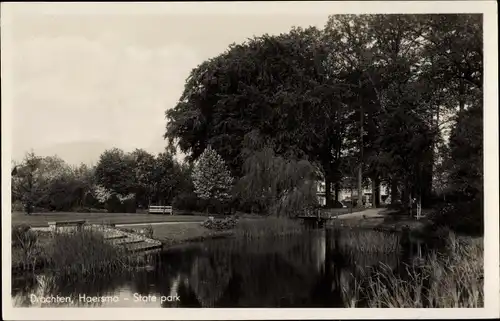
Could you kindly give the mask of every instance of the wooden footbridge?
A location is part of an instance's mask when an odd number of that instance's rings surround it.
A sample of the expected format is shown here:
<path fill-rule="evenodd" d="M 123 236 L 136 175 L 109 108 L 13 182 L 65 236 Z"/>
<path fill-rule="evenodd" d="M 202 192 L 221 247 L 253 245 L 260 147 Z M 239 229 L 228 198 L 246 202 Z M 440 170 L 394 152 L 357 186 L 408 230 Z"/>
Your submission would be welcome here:
<path fill-rule="evenodd" d="M 305 225 L 311 228 L 322 228 L 324 227 L 326 222 L 335 218 L 336 217 L 331 214 L 329 214 L 321 213 L 321 211 L 317 209 L 315 210 L 309 211 L 303 214 L 296 217 L 297 219 L 301 219 Z"/>

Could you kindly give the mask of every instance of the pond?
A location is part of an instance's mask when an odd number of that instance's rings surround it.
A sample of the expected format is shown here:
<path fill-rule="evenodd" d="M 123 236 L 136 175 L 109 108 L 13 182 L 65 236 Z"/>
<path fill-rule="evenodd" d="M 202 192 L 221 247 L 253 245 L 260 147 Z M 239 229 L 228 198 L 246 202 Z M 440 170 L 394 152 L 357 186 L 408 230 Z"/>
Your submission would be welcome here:
<path fill-rule="evenodd" d="M 12 278 L 12 298 L 16 307 L 162 307 L 166 308 L 183 307 L 345 307 L 348 296 L 361 272 L 361 268 L 376 267 L 382 262 L 396 272 L 405 270 L 401 267 L 415 255 L 422 255 L 421 245 L 402 248 L 399 235 L 364 230 L 359 234 L 374 241 L 370 243 L 384 242 L 385 250 L 381 252 L 367 247 L 360 247 L 355 238 L 340 231 L 321 230 L 285 237 L 250 240 L 246 239 L 222 239 L 187 245 L 161 253 L 155 259 L 150 268 L 127 275 L 108 276 L 89 281 L 59 280 L 45 273 Z"/>

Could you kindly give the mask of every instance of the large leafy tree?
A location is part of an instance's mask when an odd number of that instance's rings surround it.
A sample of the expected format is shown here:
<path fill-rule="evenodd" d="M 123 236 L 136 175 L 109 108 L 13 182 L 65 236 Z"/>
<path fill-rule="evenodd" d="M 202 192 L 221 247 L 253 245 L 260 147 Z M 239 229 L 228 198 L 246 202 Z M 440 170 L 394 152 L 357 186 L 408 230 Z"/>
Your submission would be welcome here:
<path fill-rule="evenodd" d="M 335 185 L 337 192 L 341 178 L 352 171 L 340 168 L 344 157 L 357 158 L 356 168 L 359 194 L 368 176 L 376 188 L 383 180 L 392 185 L 393 200 L 397 199 L 396 191 L 403 189 L 403 201 L 407 202 L 410 196 L 421 195 L 422 203 L 428 204 L 436 165 L 444 158 L 437 151 L 445 150 L 442 130 L 450 124 L 453 114 L 482 99 L 482 39 L 481 17 L 477 15 L 338 15 L 330 17 L 323 30 L 294 28 L 288 33 L 277 36 L 256 37 L 240 45 L 233 45 L 224 53 L 198 66 L 188 78 L 184 92 L 177 106 L 167 112 L 168 124 L 165 136 L 196 160 L 210 143 L 222 156 L 236 176 L 243 176 L 242 166 L 245 160 L 240 153 L 244 135 L 253 130 L 258 130 L 261 135 L 272 142 L 276 153 L 288 158 L 299 157 L 320 164 L 326 182 L 327 203 L 331 204 L 330 186 Z"/>
<path fill-rule="evenodd" d="M 43 158 L 38 156 L 33 152 L 28 152 L 25 156 L 21 164 L 15 166 L 12 171 L 12 182 L 11 186 L 12 190 L 12 197 L 14 201 L 18 200 L 23 204 L 26 214 L 28 215 L 32 214 L 35 206 L 37 206 L 47 198 L 47 186 L 42 169 L 42 162 Z"/>
<path fill-rule="evenodd" d="M 157 165 L 155 157 L 146 151 L 142 149 L 136 149 L 131 153 L 134 163 L 133 169 L 135 178 L 135 189 L 137 200 L 140 205 L 145 207 L 149 205 L 153 200 L 156 184 L 155 178 Z"/>
<path fill-rule="evenodd" d="M 482 73 L 481 16 L 466 15 L 341 15 L 330 17 L 324 31 L 326 41 L 336 48 L 328 59 L 330 71 L 336 77 L 347 73 L 352 92 L 356 98 L 351 105 L 354 110 L 350 123 L 348 137 L 352 145 L 349 153 L 358 155 L 358 188 L 362 187 L 363 175 L 367 175 L 375 182 L 384 179 L 392 182 L 394 187 L 402 185 L 404 194 L 422 195 L 422 202 L 428 201 L 432 185 L 433 168 L 437 158 L 433 155 L 440 140 L 440 132 L 447 121 L 441 114 L 455 110 L 458 105 L 460 111 L 469 101 L 480 100 Z"/>
<path fill-rule="evenodd" d="M 449 147 L 450 151 L 449 157 L 447 161 L 449 168 L 450 189 L 461 197 L 469 200 L 482 197 L 483 187 L 483 120 L 482 109 L 480 105 L 475 105 L 462 111 L 457 116 L 457 123 L 451 134 Z"/>
<path fill-rule="evenodd" d="M 193 70 L 187 81 L 184 92 L 177 106 L 167 112 L 168 122 L 166 136 L 173 143 L 177 138 L 180 148 L 194 159 L 198 158 L 209 144 L 229 163 L 234 174 L 240 173 L 243 160 L 239 156 L 242 146 L 243 136 L 251 130 L 260 129 L 262 133 L 271 136 L 278 142 L 277 147 L 283 152 L 289 152 L 292 139 L 299 138 L 298 128 L 294 127 L 296 118 L 304 109 L 300 108 L 310 96 L 302 94 L 308 89 L 306 83 L 316 64 L 313 56 L 304 50 L 312 50 L 318 30 L 312 29 L 302 30 L 298 29 L 293 32 L 275 37 L 265 35 L 251 39 L 247 42 L 239 45 L 233 45 L 224 53 L 205 62 Z"/>
<path fill-rule="evenodd" d="M 166 135 L 171 143 L 177 142 L 180 148 L 193 159 L 197 159 L 209 144 L 225 159 L 233 174 L 242 177 L 242 167 L 244 160 L 241 156 L 243 136 L 253 130 L 259 130 L 262 136 L 272 140 L 277 154 L 287 157 L 301 157 L 306 156 L 312 161 L 318 161 L 322 163 L 329 179 L 333 176 L 336 161 L 340 152 L 342 135 L 341 117 L 346 104 L 341 104 L 339 97 L 343 89 L 335 83 L 335 78 L 329 78 L 322 60 L 327 54 L 327 49 L 321 41 L 321 32 L 315 28 L 302 29 L 294 28 L 289 33 L 276 36 L 268 36 L 256 37 L 242 44 L 231 46 L 225 53 L 205 62 L 193 70 L 186 83 L 185 90 L 177 106 L 167 112 L 168 121 Z"/>
<path fill-rule="evenodd" d="M 319 177 L 317 168 L 308 161 L 303 159 L 288 159 L 275 154 L 272 146 L 264 143 L 256 132 L 251 132 L 245 138 L 245 149 L 243 153 L 245 157 L 244 170 L 244 176 L 238 181 L 237 188 L 241 200 L 252 205 L 257 205 L 259 210 L 275 216 L 294 216 L 313 206 L 317 205 L 316 186 L 315 180 Z"/>
<path fill-rule="evenodd" d="M 134 169 L 134 158 L 123 152 L 123 150 L 114 147 L 113 149 L 107 150 L 101 155 L 95 170 L 96 179 L 97 183 L 105 189 L 116 195 L 125 196 L 135 192 L 136 184 Z"/>
<path fill-rule="evenodd" d="M 181 166 L 172 153 L 166 150 L 167 151 L 161 153 L 156 157 L 155 164 L 153 171 L 152 181 L 152 185 L 156 201 L 162 204 L 166 203 L 170 204 L 175 196 L 180 192 L 179 187 L 183 181 L 183 175 Z"/>

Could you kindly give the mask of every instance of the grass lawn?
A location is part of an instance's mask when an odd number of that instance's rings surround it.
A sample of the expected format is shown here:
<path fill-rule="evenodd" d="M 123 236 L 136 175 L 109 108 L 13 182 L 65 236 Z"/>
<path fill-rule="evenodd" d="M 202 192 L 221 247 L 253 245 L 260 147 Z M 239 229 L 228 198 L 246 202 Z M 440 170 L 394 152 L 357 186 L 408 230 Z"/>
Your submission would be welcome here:
<path fill-rule="evenodd" d="M 171 246 L 189 242 L 201 241 L 208 238 L 228 236 L 232 235 L 232 231 L 216 231 L 205 228 L 199 223 L 186 223 L 182 224 L 162 225 L 153 225 L 153 238 L 158 240 L 167 246 Z M 135 226 L 125 228 L 132 230 L 139 231 L 145 228 L 147 224 L 143 226 Z"/>
<path fill-rule="evenodd" d="M 49 213 L 36 213 L 28 216 L 23 213 L 12 213 L 12 224 L 27 224 L 33 227 L 39 227 L 48 226 L 48 222 L 53 221 L 78 220 L 86 220 L 92 224 L 98 224 L 102 223 L 113 224 L 142 223 L 171 222 L 200 222 L 207 218 L 206 217 L 197 215 L 173 215 L 151 214 L 125 213 L 86 213 L 64 212 L 53 212 Z"/>
<path fill-rule="evenodd" d="M 365 210 L 365 208 L 340 208 L 333 208 L 331 209 L 321 209 L 321 214 L 327 216 L 332 215 L 330 216 L 349 214 L 359 212 Z"/>
<path fill-rule="evenodd" d="M 346 219 L 339 222 L 333 222 L 332 220 L 330 224 L 341 224 L 348 227 L 355 227 L 371 229 L 398 230 L 402 230 L 403 226 L 408 226 L 412 230 L 422 228 L 427 222 L 424 218 L 418 221 L 414 219 L 407 216 L 397 218 L 388 216 L 390 217 L 376 217 L 368 218 L 358 217 L 350 219 Z"/>

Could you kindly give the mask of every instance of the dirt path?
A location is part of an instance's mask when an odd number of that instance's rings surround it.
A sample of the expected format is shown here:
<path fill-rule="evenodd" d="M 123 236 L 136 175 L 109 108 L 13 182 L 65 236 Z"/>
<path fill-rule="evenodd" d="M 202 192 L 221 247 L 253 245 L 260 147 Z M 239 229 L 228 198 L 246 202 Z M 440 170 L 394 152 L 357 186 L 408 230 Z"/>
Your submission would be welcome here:
<path fill-rule="evenodd" d="M 351 219 L 372 218 L 379 218 L 385 217 L 388 213 L 387 209 L 385 208 L 369 208 L 371 209 L 366 209 L 362 211 L 353 213 L 351 214 L 347 214 L 339 215 L 338 218 L 343 220 L 347 219 Z"/>

